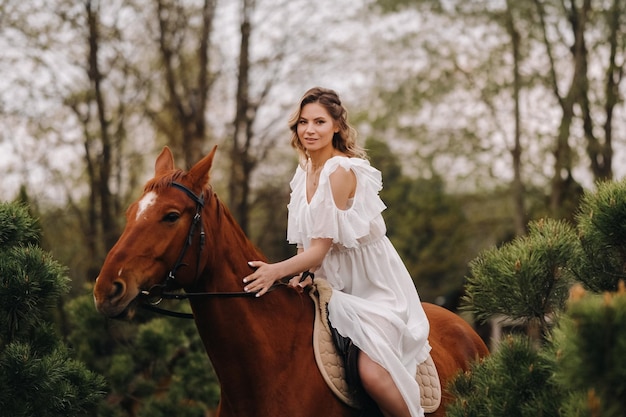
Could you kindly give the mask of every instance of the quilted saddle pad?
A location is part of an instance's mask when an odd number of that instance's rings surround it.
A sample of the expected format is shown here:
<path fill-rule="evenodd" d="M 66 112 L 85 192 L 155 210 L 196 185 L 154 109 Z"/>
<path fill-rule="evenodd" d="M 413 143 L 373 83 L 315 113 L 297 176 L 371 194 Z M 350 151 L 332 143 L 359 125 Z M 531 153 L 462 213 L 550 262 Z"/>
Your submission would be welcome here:
<path fill-rule="evenodd" d="M 318 366 L 323 377 L 336 396 L 345 403 L 355 408 L 359 408 L 359 404 L 349 393 L 348 387 L 345 377 L 345 372 L 342 358 L 337 353 L 331 334 L 327 319 L 327 305 L 332 294 L 332 288 L 322 279 L 315 279 L 309 294 L 316 306 L 316 310 L 313 337 L 314 354 Z M 427 359 L 417 366 L 416 379 L 420 388 L 420 400 L 425 413 L 431 413 L 437 410 L 441 402 L 441 386 L 436 367 L 430 354 Z"/>

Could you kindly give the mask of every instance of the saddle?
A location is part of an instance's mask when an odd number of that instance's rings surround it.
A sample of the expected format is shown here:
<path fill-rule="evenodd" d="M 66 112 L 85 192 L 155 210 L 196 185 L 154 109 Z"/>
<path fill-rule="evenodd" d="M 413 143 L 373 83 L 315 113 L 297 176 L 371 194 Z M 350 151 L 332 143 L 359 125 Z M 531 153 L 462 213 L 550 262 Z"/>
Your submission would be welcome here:
<path fill-rule="evenodd" d="M 358 379 L 358 373 L 356 369 L 346 369 L 346 363 L 356 364 L 356 356 L 358 352 L 348 339 L 343 338 L 332 329 L 328 320 L 327 306 L 332 294 L 332 288 L 324 279 L 315 278 L 309 293 L 314 302 L 316 307 L 313 335 L 313 342 L 315 358 L 319 369 L 328 386 L 339 399 L 351 407 L 358 409 L 369 407 L 367 403 L 372 400 L 365 395 Z M 441 402 L 442 392 L 437 370 L 430 354 L 425 361 L 417 366 L 416 379 L 420 388 L 420 401 L 425 413 L 431 413 L 437 410 Z M 338 348 L 342 351 L 342 355 L 338 353 Z"/>

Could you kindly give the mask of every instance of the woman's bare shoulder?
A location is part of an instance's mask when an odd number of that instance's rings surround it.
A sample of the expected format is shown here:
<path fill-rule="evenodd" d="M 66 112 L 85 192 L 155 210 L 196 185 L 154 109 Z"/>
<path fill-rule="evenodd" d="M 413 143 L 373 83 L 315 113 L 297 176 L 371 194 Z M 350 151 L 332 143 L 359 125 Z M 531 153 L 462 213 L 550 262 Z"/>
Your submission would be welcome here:
<path fill-rule="evenodd" d="M 329 179 L 334 201 L 336 206 L 341 209 L 346 209 L 348 206 L 348 200 L 354 196 L 356 188 L 356 176 L 353 170 L 351 169 L 340 166 L 330 174 Z"/>

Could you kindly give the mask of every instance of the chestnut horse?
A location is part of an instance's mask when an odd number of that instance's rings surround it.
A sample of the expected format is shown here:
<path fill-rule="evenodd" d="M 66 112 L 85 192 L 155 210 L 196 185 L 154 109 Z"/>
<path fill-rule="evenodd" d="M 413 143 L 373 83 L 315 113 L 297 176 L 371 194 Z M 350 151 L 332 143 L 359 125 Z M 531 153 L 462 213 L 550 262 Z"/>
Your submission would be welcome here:
<path fill-rule="evenodd" d="M 248 260 L 264 260 L 263 256 L 248 239 L 225 206 L 209 186 L 209 174 L 216 148 L 187 172 L 175 169 L 172 153 L 165 147 L 155 162 L 155 176 L 145 186 L 143 195 L 127 209 L 125 230 L 107 256 L 94 286 L 95 305 L 99 312 L 110 317 L 125 317 L 155 289 L 183 288 L 188 295 L 202 295 L 189 298 L 197 328 L 220 383 L 221 395 L 218 411 L 220 417 L 289 416 L 357 416 L 359 412 L 341 402 L 327 386 L 318 369 L 313 355 L 312 336 L 314 309 L 312 299 L 287 286 L 281 286 L 259 298 L 242 296 L 242 278 L 250 273 Z M 468 369 L 470 362 L 487 354 L 487 348 L 481 339 L 463 319 L 440 307 L 424 302 L 424 307 L 431 326 L 429 340 L 432 347 L 432 355 L 444 388 L 442 405 L 432 416 L 445 416 L 445 406 L 451 399 L 444 386 L 457 372 Z"/>

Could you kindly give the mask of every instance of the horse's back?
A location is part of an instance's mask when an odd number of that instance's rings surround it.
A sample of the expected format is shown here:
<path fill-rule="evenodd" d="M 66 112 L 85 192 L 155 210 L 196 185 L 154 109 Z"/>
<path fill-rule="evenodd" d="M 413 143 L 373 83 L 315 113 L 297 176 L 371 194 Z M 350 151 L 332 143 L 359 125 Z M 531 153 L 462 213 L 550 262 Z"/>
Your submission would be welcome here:
<path fill-rule="evenodd" d="M 442 307 L 428 303 L 423 303 L 423 307 L 430 323 L 430 329 L 429 342 L 433 345 L 442 346 L 452 354 L 456 356 L 459 365 L 464 365 L 468 358 L 471 360 L 479 358 L 488 354 L 488 349 L 481 337 L 476 332 L 471 325 L 458 315 Z"/>
<path fill-rule="evenodd" d="M 441 382 L 443 390 L 442 406 L 453 399 L 447 391 L 446 386 L 459 372 L 468 370 L 472 362 L 486 356 L 489 352 L 484 342 L 468 322 L 456 314 L 442 307 L 428 303 L 422 303 L 425 312 L 430 324 L 429 342 L 432 348 L 431 355 L 436 366 Z M 444 415 L 441 407 L 434 415 Z"/>

